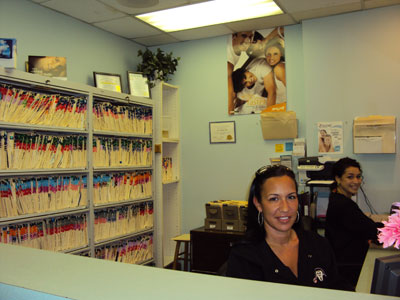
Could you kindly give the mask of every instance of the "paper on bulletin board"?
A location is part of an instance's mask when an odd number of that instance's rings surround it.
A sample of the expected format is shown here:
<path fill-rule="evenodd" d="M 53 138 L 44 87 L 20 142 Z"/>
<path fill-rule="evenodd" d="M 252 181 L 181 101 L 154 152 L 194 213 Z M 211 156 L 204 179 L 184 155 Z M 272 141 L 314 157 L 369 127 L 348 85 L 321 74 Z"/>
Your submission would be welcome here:
<path fill-rule="evenodd" d="M 369 116 L 367 117 L 355 117 L 353 125 L 353 135 L 354 153 L 396 153 L 396 116 Z"/>
<path fill-rule="evenodd" d="M 280 152 L 284 152 L 284 144 L 275 144 L 275 152 L 280 153 Z"/>
<path fill-rule="evenodd" d="M 317 123 L 318 131 L 318 150 L 319 154 L 333 153 L 338 154 L 343 154 L 343 122 L 339 121 L 334 122 L 321 122 Z"/>

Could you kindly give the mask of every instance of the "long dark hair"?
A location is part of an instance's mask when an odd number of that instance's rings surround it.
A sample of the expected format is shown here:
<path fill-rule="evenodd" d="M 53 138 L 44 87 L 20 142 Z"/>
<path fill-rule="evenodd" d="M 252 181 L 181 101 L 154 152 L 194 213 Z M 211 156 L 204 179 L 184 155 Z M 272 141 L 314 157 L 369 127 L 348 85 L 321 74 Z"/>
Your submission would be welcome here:
<path fill-rule="evenodd" d="M 266 232 L 265 231 L 264 226 L 260 226 L 258 223 L 258 211 L 253 202 L 254 196 L 261 204 L 261 193 L 262 187 L 266 180 L 270 178 L 275 177 L 288 176 L 294 181 L 297 193 L 298 188 L 294 172 L 289 168 L 285 166 L 279 165 L 274 165 L 272 166 L 263 167 L 256 171 L 255 175 L 250 188 L 248 199 L 248 210 L 247 221 L 246 240 L 253 242 L 264 240 Z"/>
<path fill-rule="evenodd" d="M 336 190 L 337 188 L 336 176 L 340 178 L 344 174 L 346 169 L 349 167 L 354 167 L 359 169 L 362 174 L 362 170 L 360 164 L 355 160 L 351 158 L 347 157 L 341 159 L 334 163 L 332 167 L 332 178 L 334 182 L 333 182 L 331 186 L 331 190 Z"/>

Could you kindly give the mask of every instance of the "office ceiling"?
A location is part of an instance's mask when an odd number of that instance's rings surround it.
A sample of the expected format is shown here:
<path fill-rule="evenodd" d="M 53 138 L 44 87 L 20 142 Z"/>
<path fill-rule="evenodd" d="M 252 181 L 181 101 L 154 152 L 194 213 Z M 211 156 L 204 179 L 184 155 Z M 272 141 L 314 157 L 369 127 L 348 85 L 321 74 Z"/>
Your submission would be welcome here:
<path fill-rule="evenodd" d="M 135 18 L 138 14 L 207 1 L 207 0 L 93 0 L 30 0 L 48 8 L 72 17 L 116 35 L 123 37 L 145 46 L 156 46 L 184 41 L 206 38 L 229 34 L 236 32 L 268 28 L 301 23 L 304 20 L 346 13 L 399 4 L 400 0 L 275 0 L 285 14 L 273 16 L 216 25 L 196 29 L 192 29 L 176 32 L 166 33 Z"/>

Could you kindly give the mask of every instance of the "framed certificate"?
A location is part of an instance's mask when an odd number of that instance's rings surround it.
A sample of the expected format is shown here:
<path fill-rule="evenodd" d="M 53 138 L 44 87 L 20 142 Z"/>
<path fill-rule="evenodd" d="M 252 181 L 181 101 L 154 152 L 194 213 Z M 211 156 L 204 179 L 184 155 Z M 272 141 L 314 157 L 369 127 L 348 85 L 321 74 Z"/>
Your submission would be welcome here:
<path fill-rule="evenodd" d="M 122 90 L 121 85 L 122 87 L 121 75 L 117 74 L 106 73 L 98 72 L 93 72 L 94 78 L 94 82 L 96 87 L 112 91 L 118 92 L 122 92 Z"/>
<path fill-rule="evenodd" d="M 144 73 L 137 72 L 127 71 L 128 78 L 129 92 L 131 95 L 140 97 L 151 98 L 150 90 L 147 77 L 142 74 Z"/>
<path fill-rule="evenodd" d="M 223 121 L 221 122 L 209 122 L 209 126 L 210 142 L 211 144 L 216 143 L 236 143 L 235 121 Z"/>

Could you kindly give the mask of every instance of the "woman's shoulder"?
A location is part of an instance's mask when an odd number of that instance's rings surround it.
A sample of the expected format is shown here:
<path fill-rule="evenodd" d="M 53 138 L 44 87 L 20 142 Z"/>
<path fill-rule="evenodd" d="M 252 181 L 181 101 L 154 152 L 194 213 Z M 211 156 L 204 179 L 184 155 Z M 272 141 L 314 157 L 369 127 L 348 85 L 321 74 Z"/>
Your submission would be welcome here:
<path fill-rule="evenodd" d="M 335 206 L 344 205 L 352 205 L 356 204 L 353 200 L 339 193 L 333 192 L 331 192 L 329 198 L 329 205 L 330 205 L 334 204 Z"/>
<path fill-rule="evenodd" d="M 258 258 L 258 253 L 260 253 L 262 246 L 262 242 L 255 242 L 244 240 L 243 240 L 233 244 L 231 248 L 230 255 L 246 259 L 247 260 L 254 260 L 257 256 Z"/>
<path fill-rule="evenodd" d="M 281 62 L 274 67 L 274 72 L 276 76 L 279 80 L 281 80 L 285 78 L 285 64 L 282 62 Z"/>

